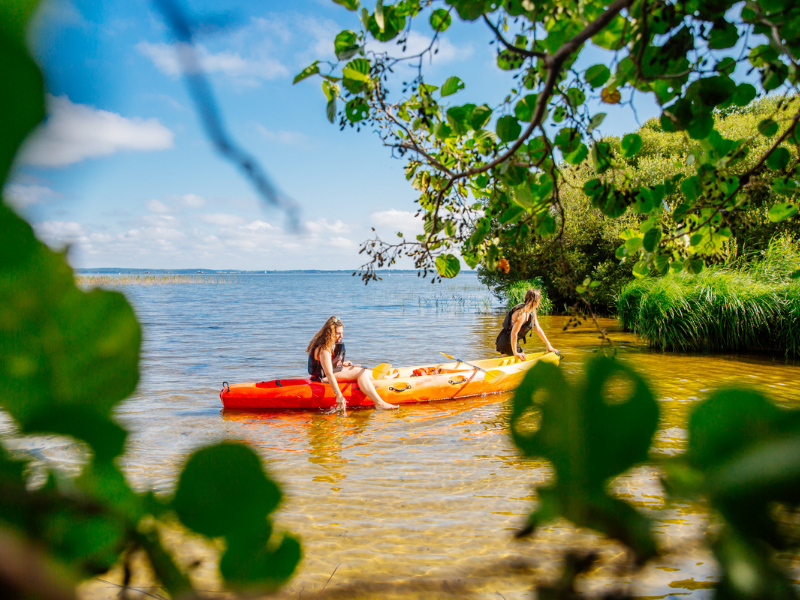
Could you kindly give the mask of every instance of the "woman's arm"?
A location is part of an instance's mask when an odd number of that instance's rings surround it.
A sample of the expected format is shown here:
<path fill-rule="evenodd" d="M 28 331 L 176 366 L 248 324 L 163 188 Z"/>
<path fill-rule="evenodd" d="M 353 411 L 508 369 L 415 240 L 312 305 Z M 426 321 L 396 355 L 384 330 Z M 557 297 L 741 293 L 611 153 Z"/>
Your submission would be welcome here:
<path fill-rule="evenodd" d="M 331 353 L 325 349 L 321 349 L 319 352 L 319 359 L 324 373 L 336 396 L 337 402 L 337 406 L 342 409 L 346 408 L 346 400 L 342 394 L 334 374 L 331 357 Z"/>
<path fill-rule="evenodd" d="M 512 351 L 517 358 L 521 360 L 525 360 L 524 353 L 517 352 L 518 344 L 518 335 L 523 323 L 526 318 L 519 315 L 524 314 L 522 310 L 518 310 L 512 317 L 513 326 L 511 332 L 510 338 Z"/>
<path fill-rule="evenodd" d="M 546 352 L 558 352 L 550 343 L 540 325 L 537 318 L 535 321 L 534 329 L 539 337 L 544 343 Z"/>

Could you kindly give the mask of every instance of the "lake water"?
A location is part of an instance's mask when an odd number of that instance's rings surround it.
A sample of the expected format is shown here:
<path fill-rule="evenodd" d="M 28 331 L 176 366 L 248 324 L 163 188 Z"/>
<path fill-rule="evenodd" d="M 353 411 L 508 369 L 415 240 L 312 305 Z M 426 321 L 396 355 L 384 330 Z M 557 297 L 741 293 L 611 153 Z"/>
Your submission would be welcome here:
<path fill-rule="evenodd" d="M 349 359 L 368 365 L 388 362 L 396 366 L 439 362 L 442 352 L 468 359 L 495 356 L 494 341 L 505 313 L 472 273 L 435 286 L 411 273 L 394 273 L 366 286 L 348 273 L 236 274 L 228 284 L 122 285 L 144 328 L 141 381 L 136 394 L 119 407 L 118 418 L 132 431 L 122 465 L 137 488 L 170 492 L 186 455 L 201 445 L 221 440 L 244 440 L 257 450 L 285 491 L 286 501 L 276 515 L 277 526 L 301 536 L 305 555 L 296 576 L 276 595 L 281 598 L 530 598 L 534 582 L 554 579 L 565 550 L 597 548 L 602 559 L 581 583 L 582 589 L 607 592 L 618 587 L 648 598 L 682 597 L 708 598 L 717 575 L 712 557 L 700 545 L 709 521 L 701 505 L 666 505 L 655 468 L 639 467 L 614 483 L 619 493 L 655 519 L 660 542 L 668 553 L 632 577 L 621 547 L 562 522 L 541 530 L 531 539 L 516 541 L 511 538 L 533 506 L 535 484 L 545 483 L 552 474 L 547 464 L 519 459 L 505 431 L 509 397 L 502 395 L 401 407 L 398 411 L 355 410 L 346 416 L 317 413 L 233 413 L 223 411 L 218 396 L 222 381 L 239 382 L 305 375 L 307 342 L 329 315 L 343 319 Z M 721 385 L 744 383 L 768 392 L 781 405 L 800 408 L 800 366 L 772 357 L 688 356 L 650 351 L 631 334 L 619 333 L 613 320 L 601 320 L 618 347 L 617 357 L 648 375 L 660 400 L 662 419 L 655 452 L 671 454 L 684 447 L 686 415 L 693 404 Z M 561 368 L 572 382 L 580 379 L 583 362 L 601 349 L 599 335 L 591 322 L 563 331 L 564 317 L 541 317 L 543 328 L 564 357 Z M 214 548 L 174 529 L 167 536 L 183 562 L 202 561 L 195 572 L 201 589 L 220 590 L 212 562 Z M 44 436 L 19 441 L 18 447 L 67 470 L 78 469 L 82 456 L 63 438 Z M 120 573 L 113 572 L 82 587 L 85 598 L 116 598 Z M 145 593 L 158 595 L 140 570 L 134 579 Z M 535 334 L 525 347 L 535 352 L 542 348 Z"/>

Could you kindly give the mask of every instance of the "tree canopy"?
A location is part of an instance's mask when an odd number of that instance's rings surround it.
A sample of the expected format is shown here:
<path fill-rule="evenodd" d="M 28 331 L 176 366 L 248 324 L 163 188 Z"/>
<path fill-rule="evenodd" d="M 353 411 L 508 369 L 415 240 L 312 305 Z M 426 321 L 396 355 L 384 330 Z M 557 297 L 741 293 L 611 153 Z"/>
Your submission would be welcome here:
<path fill-rule="evenodd" d="M 353 26 L 335 37 L 336 63 L 316 61 L 294 78 L 321 77 L 330 122 L 376 130 L 384 145 L 406 161 L 406 176 L 416 190 L 426 231 L 414 239 L 366 240 L 361 249 L 370 259 L 361 269 L 365 280 L 378 278 L 374 269 L 394 264 L 400 256 L 412 256 L 417 268 L 443 278 L 458 275 L 461 257 L 471 267 L 509 271 L 504 248 L 515 247 L 532 237 L 563 251 L 568 198 L 575 198 L 613 220 L 629 215 L 628 237 L 615 254 L 631 263 L 634 276 L 681 271 L 698 272 L 732 239 L 736 212 L 750 203 L 755 183 L 769 196 L 768 217 L 774 223 L 795 217 L 798 210 L 798 158 L 800 105 L 792 99 L 797 92 L 800 43 L 800 6 L 788 0 L 733 1 L 729 0 L 594 0 L 498 1 L 486 0 L 406 0 L 367 7 L 354 0 L 334 0 L 353 13 Z M 512 73 L 515 82 L 500 105 L 457 103 L 458 93 L 468 84 L 456 76 L 429 82 L 424 73 L 424 59 L 436 52 L 438 40 L 456 18 L 490 30 L 497 46 L 497 68 Z M 627 134 L 619 140 L 602 139 L 597 130 L 606 117 L 602 104 L 629 106 L 632 116 L 642 95 L 653 96 L 662 112 L 650 127 L 669 134 L 675 161 L 655 169 L 647 130 Z M 752 132 L 730 127 L 718 116 L 732 113 L 766 93 L 773 99 Z M 414 26 L 433 32 L 431 45 L 415 57 L 393 56 L 374 40 L 404 46 Z M 399 86 L 390 74 L 403 61 L 416 61 L 416 76 Z M 574 288 L 580 286 L 566 257 L 562 277 Z M 583 54 L 601 59 L 584 68 Z"/>

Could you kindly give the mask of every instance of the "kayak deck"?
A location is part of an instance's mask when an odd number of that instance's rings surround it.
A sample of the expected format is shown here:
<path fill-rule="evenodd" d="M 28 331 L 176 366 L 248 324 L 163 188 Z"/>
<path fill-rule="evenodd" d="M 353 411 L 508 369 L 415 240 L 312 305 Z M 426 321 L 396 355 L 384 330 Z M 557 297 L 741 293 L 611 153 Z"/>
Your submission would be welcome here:
<path fill-rule="evenodd" d="M 406 404 L 485 395 L 513 390 L 519 385 L 528 369 L 538 362 L 559 364 L 560 356 L 554 353 L 527 354 L 525 361 L 510 356 L 469 362 L 486 370 L 498 370 L 504 375 L 493 382 L 485 381 L 483 372 L 461 362 L 454 362 L 393 369 L 384 379 L 372 381 L 380 398 L 392 404 Z M 251 410 L 276 409 L 306 409 L 331 408 L 336 405 L 336 398 L 329 383 L 313 382 L 310 378 L 288 378 L 261 382 L 224 385 L 219 395 L 225 409 Z M 340 382 L 339 387 L 349 407 L 373 407 L 374 403 L 360 390 L 357 382 Z"/>

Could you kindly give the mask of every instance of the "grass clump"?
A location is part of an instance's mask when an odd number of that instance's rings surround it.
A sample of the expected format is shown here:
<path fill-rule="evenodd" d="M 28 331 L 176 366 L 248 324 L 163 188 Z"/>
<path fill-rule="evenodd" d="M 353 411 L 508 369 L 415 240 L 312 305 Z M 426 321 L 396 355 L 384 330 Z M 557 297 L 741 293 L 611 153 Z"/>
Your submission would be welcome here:
<path fill-rule="evenodd" d="M 728 265 L 709 268 L 696 276 L 683 273 L 633 281 L 623 288 L 618 298 L 618 318 L 625 328 L 636 332 L 647 340 L 652 347 L 680 351 L 735 352 L 781 352 L 790 357 L 800 357 L 800 279 L 791 278 L 800 268 L 800 247 L 791 237 L 779 237 L 772 240 L 766 250 L 755 255 L 744 256 Z"/>
<path fill-rule="evenodd" d="M 532 279 L 522 280 L 507 284 L 502 291 L 503 296 L 506 302 L 506 306 L 509 310 L 518 304 L 524 302 L 525 295 L 528 289 L 534 288 L 540 290 L 542 295 L 540 304 L 536 314 L 545 315 L 550 314 L 553 309 L 553 304 L 548 295 L 547 290 L 542 279 L 537 277 Z"/>

